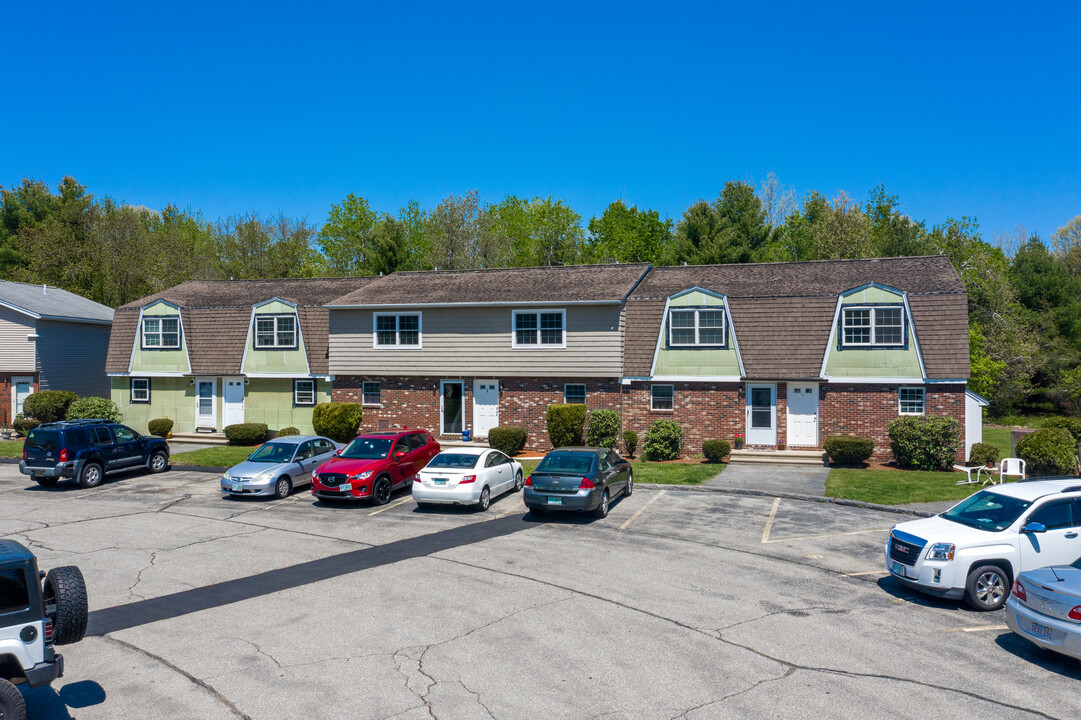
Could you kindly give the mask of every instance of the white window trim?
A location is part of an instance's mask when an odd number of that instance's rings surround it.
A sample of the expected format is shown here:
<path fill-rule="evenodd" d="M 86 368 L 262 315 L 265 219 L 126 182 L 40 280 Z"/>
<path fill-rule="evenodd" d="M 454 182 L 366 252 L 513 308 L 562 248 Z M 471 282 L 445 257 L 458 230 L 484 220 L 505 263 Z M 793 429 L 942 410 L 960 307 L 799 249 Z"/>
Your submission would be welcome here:
<path fill-rule="evenodd" d="M 925 387 L 903 386 L 898 388 L 898 415 L 909 415 L 914 416 L 926 414 L 926 391 Z M 915 412 L 907 412 L 903 411 L 902 396 L 902 392 L 906 390 L 920 391 L 921 397 L 921 411 L 917 413 Z"/>
<path fill-rule="evenodd" d="M 307 407 L 317 405 L 317 381 L 313 379 L 294 379 L 294 405 L 300 407 Z M 298 387 L 300 383 L 308 383 L 309 381 L 312 385 L 312 402 L 301 402 L 298 397 L 299 393 Z"/>
<path fill-rule="evenodd" d="M 423 316 L 421 311 L 411 311 L 409 312 L 373 312 L 372 324 L 373 336 L 373 348 L 379 350 L 408 350 L 421 349 L 423 344 Z M 416 316 L 418 320 L 418 342 L 414 345 L 401 345 L 400 340 L 400 320 L 396 319 L 404 316 Z M 379 317 L 395 317 L 395 345 L 381 345 L 378 341 L 378 321 Z"/>
<path fill-rule="evenodd" d="M 254 337 L 254 348 L 258 350 L 267 349 L 295 349 L 299 348 L 299 324 L 297 314 L 259 314 L 255 314 L 253 329 Z M 288 345 L 278 344 L 278 338 L 279 329 L 278 326 L 278 320 L 288 318 L 293 320 L 293 343 Z M 258 321 L 270 319 L 274 320 L 273 344 L 259 344 Z"/>
<path fill-rule="evenodd" d="M 149 404 L 151 397 L 151 381 L 149 377 L 131 377 L 129 387 L 130 392 L 129 401 L 133 404 Z M 145 398 L 137 399 L 135 395 L 135 384 L 138 382 L 146 383 Z"/>
<path fill-rule="evenodd" d="M 572 385 L 577 386 L 581 386 L 583 389 L 583 399 L 582 403 L 584 404 L 588 398 L 588 390 L 585 383 L 568 383 L 564 385 L 564 402 L 567 403 L 569 402 L 567 398 L 567 388 Z"/>
<path fill-rule="evenodd" d="M 906 324 L 906 312 L 903 304 L 883 306 L 849 305 L 842 305 L 840 319 L 840 338 L 842 347 L 904 347 L 907 329 Z M 845 313 L 853 310 L 865 310 L 870 311 L 870 334 L 871 338 L 869 342 L 848 342 L 845 337 Z M 901 319 L 901 337 L 899 342 L 879 342 L 877 336 L 878 332 L 877 317 L 877 310 L 882 308 L 899 310 Z"/>
<path fill-rule="evenodd" d="M 545 308 L 541 309 L 534 309 L 512 310 L 511 327 L 511 333 L 512 349 L 555 349 L 566 348 L 567 337 L 568 333 L 566 318 L 566 310 L 561 308 Z M 562 319 L 562 342 L 558 344 L 546 344 L 540 343 L 541 332 L 540 319 L 540 314 L 554 314 L 559 313 Z M 536 330 L 538 343 L 534 344 L 521 344 L 517 343 L 516 320 L 518 315 L 537 315 L 537 326 Z"/>
<path fill-rule="evenodd" d="M 381 381 L 362 381 L 361 385 L 361 396 L 362 406 L 373 407 L 382 407 L 381 385 Z M 379 396 L 379 401 L 375 403 L 371 403 L 367 401 L 366 397 L 368 393 L 364 390 L 364 385 L 372 384 L 376 385 L 378 389 L 377 392 Z"/>
<path fill-rule="evenodd" d="M 675 408 L 675 401 L 674 386 L 673 384 L 659 383 L 654 383 L 650 385 L 650 410 L 656 412 L 673 412 Z M 654 398 L 653 389 L 656 387 L 668 387 L 672 389 L 671 400 L 672 404 L 672 408 L 658 408 L 654 407 Z"/>
<path fill-rule="evenodd" d="M 140 337 L 141 349 L 158 350 L 179 350 L 182 346 L 182 325 L 179 315 L 148 315 L 141 318 Z M 161 321 L 164 319 L 175 319 L 177 323 L 177 345 L 165 345 L 163 337 L 165 333 L 162 329 Z M 158 336 L 162 343 L 158 345 L 146 345 L 146 324 L 147 320 L 157 320 L 159 323 L 159 330 L 153 334 Z"/>
<path fill-rule="evenodd" d="M 708 307 L 669 307 L 668 319 L 669 347 L 676 348 L 703 347 L 708 348 L 727 348 L 727 318 L 724 306 Z M 703 310 L 710 312 L 719 312 L 721 316 L 721 324 L 719 328 L 722 335 L 722 343 L 702 343 L 700 339 L 700 318 L 699 313 Z M 672 313 L 681 312 L 693 312 L 694 316 L 694 323 L 693 327 L 695 338 L 694 343 L 676 343 L 672 336 L 673 327 L 672 320 Z M 690 328 L 678 328 L 682 330 L 692 329 Z"/>

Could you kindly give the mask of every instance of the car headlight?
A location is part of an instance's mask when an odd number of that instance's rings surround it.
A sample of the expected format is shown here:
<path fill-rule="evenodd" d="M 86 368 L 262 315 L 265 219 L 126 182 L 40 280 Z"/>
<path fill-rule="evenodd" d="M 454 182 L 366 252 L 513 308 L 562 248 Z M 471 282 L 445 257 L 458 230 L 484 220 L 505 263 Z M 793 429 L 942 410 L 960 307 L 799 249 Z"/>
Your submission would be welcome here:
<path fill-rule="evenodd" d="M 953 560 L 955 552 L 955 545 L 948 543 L 934 543 L 928 552 L 927 558 L 937 560 Z"/>
<path fill-rule="evenodd" d="M 222 476 L 222 480 L 228 482 L 232 479 L 230 474 L 227 470 Z"/>
<path fill-rule="evenodd" d="M 372 471 L 366 471 L 349 476 L 349 480 L 352 481 L 366 480 L 372 475 Z"/>

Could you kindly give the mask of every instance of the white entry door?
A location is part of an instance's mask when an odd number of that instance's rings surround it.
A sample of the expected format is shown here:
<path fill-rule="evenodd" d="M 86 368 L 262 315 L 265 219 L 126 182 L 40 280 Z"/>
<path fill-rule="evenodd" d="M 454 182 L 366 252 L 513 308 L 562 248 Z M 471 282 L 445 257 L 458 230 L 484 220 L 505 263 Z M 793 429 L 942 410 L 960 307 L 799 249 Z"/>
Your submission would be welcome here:
<path fill-rule="evenodd" d="M 216 419 L 216 391 L 217 383 L 216 379 L 196 379 L 196 429 L 204 428 L 216 430 L 217 426 Z"/>
<path fill-rule="evenodd" d="M 818 387 L 816 383 L 799 384 L 789 383 L 787 389 L 787 442 L 789 446 L 799 446 L 818 447 Z"/>
<path fill-rule="evenodd" d="M 473 407 L 473 433 L 478 437 L 487 437 L 490 429 L 499 426 L 499 385 L 498 380 L 475 380 L 473 386 L 474 390 Z"/>
<path fill-rule="evenodd" d="M 224 378 L 223 407 L 223 427 L 235 424 L 245 423 L 245 410 L 244 406 L 245 392 L 244 378 Z"/>
<path fill-rule="evenodd" d="M 33 376 L 12 376 L 11 381 L 12 392 L 11 397 L 12 406 L 11 417 L 13 420 L 18 414 L 23 412 L 23 404 L 25 400 L 33 391 Z"/>
<path fill-rule="evenodd" d="M 747 384 L 746 389 L 746 441 L 748 445 L 775 445 L 777 436 L 776 413 L 776 384 Z"/>

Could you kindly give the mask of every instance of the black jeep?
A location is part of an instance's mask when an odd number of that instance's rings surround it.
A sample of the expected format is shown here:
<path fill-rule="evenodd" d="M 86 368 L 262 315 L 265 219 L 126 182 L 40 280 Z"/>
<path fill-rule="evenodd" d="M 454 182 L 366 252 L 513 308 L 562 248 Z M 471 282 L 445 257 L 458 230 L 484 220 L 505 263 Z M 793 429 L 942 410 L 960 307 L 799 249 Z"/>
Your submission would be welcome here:
<path fill-rule="evenodd" d="M 42 486 L 53 486 L 62 478 L 73 478 L 83 487 L 95 487 L 103 482 L 105 474 L 143 466 L 153 474 L 168 469 L 169 448 L 166 440 L 156 437 L 146 437 L 123 425 L 108 420 L 79 420 L 43 424 L 31 430 L 24 442 L 23 456 L 19 466 L 21 472 L 32 477 Z"/>
<path fill-rule="evenodd" d="M 31 688 L 47 685 L 63 675 L 63 657 L 55 652 L 54 645 L 70 644 L 82 639 L 87 628 L 88 608 L 85 583 L 79 568 L 72 566 L 55 568 L 46 575 L 39 572 L 35 556 L 21 544 L 11 540 L 0 540 L 0 717 L 4 720 L 25 720 L 25 702 L 17 685 L 25 683 Z"/>

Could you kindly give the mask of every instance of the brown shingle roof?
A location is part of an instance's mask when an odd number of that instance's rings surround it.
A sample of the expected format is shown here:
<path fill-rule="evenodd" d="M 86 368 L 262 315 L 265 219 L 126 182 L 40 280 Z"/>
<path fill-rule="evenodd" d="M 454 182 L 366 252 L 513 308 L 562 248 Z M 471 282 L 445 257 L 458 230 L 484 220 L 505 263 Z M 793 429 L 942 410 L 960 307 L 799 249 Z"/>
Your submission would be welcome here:
<path fill-rule="evenodd" d="M 341 278 L 309 278 L 230 280 L 192 280 L 126 304 L 122 308 L 140 308 L 161 299 L 182 307 L 250 307 L 256 303 L 276 297 L 292 302 L 300 306 L 321 306 L 338 297 L 351 292 L 378 279 L 374 277 L 345 277 Z"/>
<path fill-rule="evenodd" d="M 909 302 L 913 317 L 913 321 L 928 376 L 939 379 L 966 379 L 970 377 L 969 334 L 967 315 L 967 296 L 963 294 L 942 294 L 938 295 L 910 295 Z"/>
<path fill-rule="evenodd" d="M 122 308 L 114 311 L 114 315 L 106 361 L 106 373 L 127 373 L 134 344 L 139 313 L 136 309 Z"/>
<path fill-rule="evenodd" d="M 431 304 L 473 304 L 551 302 L 619 302 L 630 293 L 650 266 L 646 263 L 512 268 L 392 273 L 327 304 L 331 306 L 357 306 Z"/>

